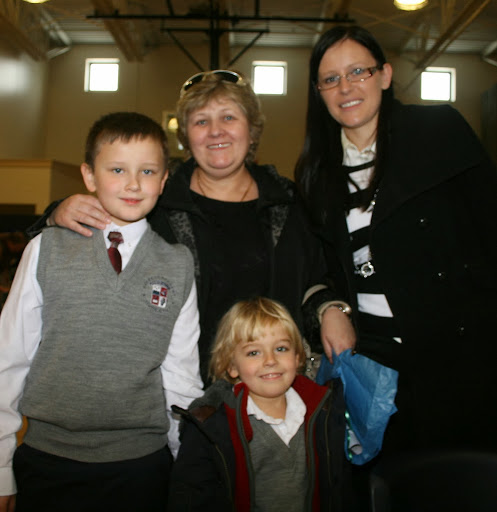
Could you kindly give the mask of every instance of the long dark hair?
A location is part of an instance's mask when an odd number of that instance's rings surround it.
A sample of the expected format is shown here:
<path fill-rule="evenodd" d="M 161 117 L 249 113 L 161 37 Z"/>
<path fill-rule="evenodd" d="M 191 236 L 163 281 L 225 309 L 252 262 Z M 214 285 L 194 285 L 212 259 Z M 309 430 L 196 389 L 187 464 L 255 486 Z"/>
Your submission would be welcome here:
<path fill-rule="evenodd" d="M 308 98 L 308 105 L 304 145 L 295 170 L 295 179 L 302 194 L 309 204 L 314 220 L 321 223 L 325 221 L 331 188 L 336 187 L 344 209 L 348 210 L 348 196 L 347 178 L 342 171 L 343 152 L 341 142 L 341 126 L 332 118 L 316 87 L 320 62 L 328 49 L 339 41 L 351 39 L 368 49 L 374 58 L 380 70 L 387 61 L 379 44 L 372 34 L 362 27 L 339 25 L 323 33 L 313 49 L 310 60 Z M 377 146 L 375 171 L 369 187 L 364 196 L 363 207 L 368 205 L 381 179 L 383 162 L 388 142 L 388 123 L 394 97 L 392 85 L 382 93 L 377 132 Z"/>

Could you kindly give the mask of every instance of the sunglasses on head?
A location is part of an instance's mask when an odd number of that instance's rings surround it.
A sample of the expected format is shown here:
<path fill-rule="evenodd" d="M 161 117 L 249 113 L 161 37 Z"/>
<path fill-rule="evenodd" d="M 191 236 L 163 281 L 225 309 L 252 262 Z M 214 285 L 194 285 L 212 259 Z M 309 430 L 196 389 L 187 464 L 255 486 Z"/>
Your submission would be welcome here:
<path fill-rule="evenodd" d="M 194 75 L 187 80 L 185 82 L 181 88 L 180 96 L 183 96 L 190 88 L 204 80 L 207 77 L 212 76 L 219 77 L 219 81 L 226 81 L 235 84 L 239 84 L 241 85 L 244 81 L 243 77 L 237 73 L 233 71 L 227 70 L 214 70 L 212 71 L 202 72 Z"/>

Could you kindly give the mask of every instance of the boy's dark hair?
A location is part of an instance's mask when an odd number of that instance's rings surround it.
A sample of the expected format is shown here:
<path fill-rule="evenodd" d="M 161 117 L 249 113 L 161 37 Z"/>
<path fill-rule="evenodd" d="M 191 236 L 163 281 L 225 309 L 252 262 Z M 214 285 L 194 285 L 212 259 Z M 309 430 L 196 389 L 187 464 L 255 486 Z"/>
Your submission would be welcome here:
<path fill-rule="evenodd" d="M 161 146 L 164 158 L 164 168 L 167 169 L 169 156 L 167 137 L 165 132 L 161 126 L 155 121 L 149 117 L 139 113 L 133 112 L 115 112 L 103 116 L 94 123 L 88 134 L 85 149 L 85 162 L 93 169 L 95 160 L 101 144 L 106 143 L 112 143 L 117 139 L 127 142 L 134 138 L 143 139 L 149 137 L 158 142 Z"/>

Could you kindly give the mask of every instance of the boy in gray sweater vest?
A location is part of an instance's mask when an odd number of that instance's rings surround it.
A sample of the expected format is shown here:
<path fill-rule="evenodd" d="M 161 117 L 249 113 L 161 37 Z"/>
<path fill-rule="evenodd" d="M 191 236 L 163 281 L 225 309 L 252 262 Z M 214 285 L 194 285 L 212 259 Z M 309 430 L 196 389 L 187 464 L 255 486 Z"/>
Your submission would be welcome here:
<path fill-rule="evenodd" d="M 85 162 L 80 168 L 88 190 L 95 193 L 112 222 L 106 228 L 87 237 L 63 228 L 49 227 L 27 245 L 0 320 L 0 512 L 18 511 L 164 511 L 167 503 L 167 485 L 172 458 L 179 448 L 177 421 L 169 411 L 172 404 L 185 406 L 202 394 L 197 345 L 199 328 L 192 256 L 184 246 L 169 244 L 151 230 L 145 217 L 152 210 L 166 182 L 168 154 L 166 136 L 161 126 L 149 118 L 137 113 L 123 112 L 106 115 L 94 124 L 87 138 Z M 23 414 L 29 421 L 23 444 L 16 449 L 16 432 L 20 427 Z"/>

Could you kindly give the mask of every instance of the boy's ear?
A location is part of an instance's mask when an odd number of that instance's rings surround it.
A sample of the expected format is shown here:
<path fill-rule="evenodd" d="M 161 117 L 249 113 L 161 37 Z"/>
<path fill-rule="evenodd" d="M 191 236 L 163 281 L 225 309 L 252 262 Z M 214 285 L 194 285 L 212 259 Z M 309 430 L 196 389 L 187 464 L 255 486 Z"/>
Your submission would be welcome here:
<path fill-rule="evenodd" d="M 160 192 L 162 194 L 165 184 L 168 178 L 169 173 L 170 172 L 166 169 L 165 173 L 161 181 Z"/>
<path fill-rule="evenodd" d="M 87 187 L 88 191 L 92 193 L 96 191 L 95 177 L 94 173 L 92 169 L 87 163 L 83 163 L 80 168 L 85 185 Z"/>
<path fill-rule="evenodd" d="M 303 368 L 305 364 L 305 360 L 303 361 L 301 361 L 300 355 L 296 354 L 296 360 L 297 372 L 298 372 L 303 369 Z"/>
<path fill-rule="evenodd" d="M 231 363 L 228 368 L 227 371 L 227 372 L 232 379 L 236 379 L 239 377 L 239 373 L 236 367 Z"/>

